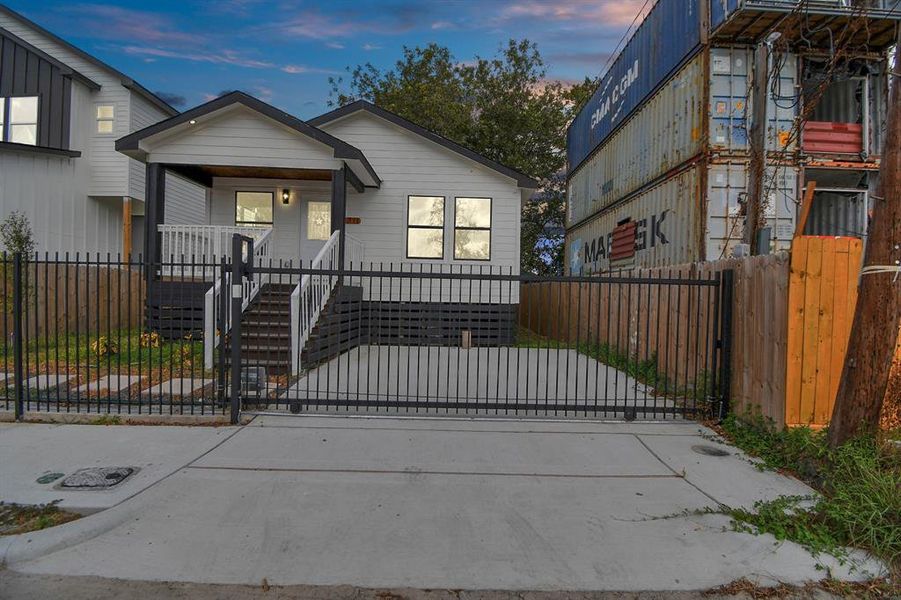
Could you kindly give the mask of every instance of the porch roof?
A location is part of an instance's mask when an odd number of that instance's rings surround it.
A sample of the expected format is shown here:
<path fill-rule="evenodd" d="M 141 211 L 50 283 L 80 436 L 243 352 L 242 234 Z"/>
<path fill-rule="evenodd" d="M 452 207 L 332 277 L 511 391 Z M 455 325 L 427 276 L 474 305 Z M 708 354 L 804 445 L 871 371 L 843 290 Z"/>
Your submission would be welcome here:
<path fill-rule="evenodd" d="M 364 187 L 380 187 L 381 180 L 361 150 L 317 128 L 243 92 L 232 92 L 187 111 L 135 132 L 116 141 L 116 150 L 143 162 L 161 162 L 174 163 L 186 169 L 216 167 L 238 169 L 260 168 L 320 171 L 337 168 L 344 164 Z M 247 110 L 268 120 L 271 133 L 293 147 L 296 142 L 305 145 L 306 150 L 313 153 L 310 158 L 296 157 L 288 159 L 288 150 L 277 152 L 278 158 L 274 159 L 263 151 L 259 152 L 253 139 L 234 138 L 222 144 L 233 151 L 213 160 L 203 156 L 186 154 L 175 160 L 158 160 L 153 156 L 154 148 L 164 144 L 182 146 L 205 127 L 212 127 L 223 117 L 240 109 Z"/>

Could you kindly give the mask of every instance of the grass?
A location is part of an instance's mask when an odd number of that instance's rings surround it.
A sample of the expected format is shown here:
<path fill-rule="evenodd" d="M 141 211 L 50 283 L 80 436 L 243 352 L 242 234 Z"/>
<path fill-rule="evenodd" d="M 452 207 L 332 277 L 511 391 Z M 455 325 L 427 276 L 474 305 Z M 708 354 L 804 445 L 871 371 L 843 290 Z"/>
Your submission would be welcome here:
<path fill-rule="evenodd" d="M 42 505 L 27 505 L 9 504 L 0 502 L 0 535 L 13 535 L 41 530 L 78 519 L 80 515 L 61 510 L 53 503 Z"/>
<path fill-rule="evenodd" d="M 761 417 L 745 416 L 741 418 L 731 415 L 723 422 L 722 431 L 739 448 L 761 459 L 760 467 L 791 472 L 821 493 L 815 498 L 786 496 L 755 504 L 754 510 L 728 509 L 737 530 L 758 533 L 769 533 L 781 540 L 790 540 L 804 546 L 814 553 L 828 553 L 840 558 L 846 556 L 846 546 L 862 549 L 887 562 L 895 573 L 901 573 L 901 450 L 881 435 L 859 437 L 833 450 L 826 442 L 826 430 L 814 430 L 805 427 L 779 430 Z"/>
<path fill-rule="evenodd" d="M 191 364 L 203 368 L 203 342 L 191 339 L 167 340 L 153 334 L 148 334 L 139 329 L 120 329 L 100 334 L 82 332 L 77 336 L 71 332 L 30 341 L 23 349 L 29 369 L 35 372 L 59 370 L 92 369 L 109 368 L 122 371 L 141 365 L 184 367 L 190 369 Z M 0 361 L 13 360 L 11 347 L 0 348 Z"/>

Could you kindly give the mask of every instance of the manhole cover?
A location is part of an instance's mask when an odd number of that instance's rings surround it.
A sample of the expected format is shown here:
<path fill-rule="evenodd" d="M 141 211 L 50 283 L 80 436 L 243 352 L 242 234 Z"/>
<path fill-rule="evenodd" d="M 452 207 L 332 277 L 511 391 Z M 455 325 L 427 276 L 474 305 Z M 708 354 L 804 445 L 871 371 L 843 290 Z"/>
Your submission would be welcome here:
<path fill-rule="evenodd" d="M 64 473 L 48 473 L 39 477 L 36 482 L 40 484 L 45 484 L 50 483 L 64 476 Z"/>
<path fill-rule="evenodd" d="M 58 486 L 61 489 L 84 490 L 109 489 L 123 482 L 138 470 L 136 467 L 94 467 L 79 470 L 64 479 Z"/>
<path fill-rule="evenodd" d="M 710 456 L 719 457 L 723 457 L 731 455 L 727 450 L 713 446 L 707 445 L 694 445 L 691 449 L 695 452 L 699 454 Z"/>

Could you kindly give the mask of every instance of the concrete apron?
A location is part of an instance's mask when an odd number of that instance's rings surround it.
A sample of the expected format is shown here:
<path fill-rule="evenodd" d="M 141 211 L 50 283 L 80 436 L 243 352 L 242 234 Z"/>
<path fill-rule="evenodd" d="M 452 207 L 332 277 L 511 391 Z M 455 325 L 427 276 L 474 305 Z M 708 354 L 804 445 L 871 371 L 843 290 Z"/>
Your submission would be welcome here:
<path fill-rule="evenodd" d="M 710 588 L 744 577 L 764 583 L 800 583 L 826 576 L 861 578 L 866 573 L 821 557 L 819 562 L 793 543 L 775 544 L 773 538 L 730 532 L 726 516 L 683 514 L 721 503 L 746 506 L 782 494 L 809 494 L 809 487 L 775 473 L 760 473 L 740 455 L 717 457 L 696 453 L 693 446 L 717 444 L 702 437 L 696 423 L 642 424 L 285 417 L 260 418 L 190 464 L 112 510 L 117 517 L 90 538 L 30 561 L 9 561 L 21 572 L 146 580 L 258 584 L 265 578 L 271 584 L 351 585 L 369 587 L 536 590 L 665 590 Z"/>

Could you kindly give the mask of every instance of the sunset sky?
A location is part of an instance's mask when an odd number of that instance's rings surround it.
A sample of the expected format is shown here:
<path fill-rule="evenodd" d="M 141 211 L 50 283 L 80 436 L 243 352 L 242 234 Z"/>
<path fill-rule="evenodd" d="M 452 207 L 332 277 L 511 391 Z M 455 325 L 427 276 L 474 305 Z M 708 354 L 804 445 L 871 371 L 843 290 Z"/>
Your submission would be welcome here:
<path fill-rule="evenodd" d="M 526 37 L 536 42 L 548 65 L 548 78 L 573 81 L 599 72 L 642 6 L 646 0 L 331 0 L 185 0 L 72 2 L 68 0 L 2 0 L 10 7 L 132 77 L 183 110 L 230 90 L 241 89 L 304 119 L 328 110 L 329 75 L 341 75 L 346 67 L 368 62 L 384 68 L 400 57 L 402 47 L 436 42 L 448 46 L 461 63 L 478 56 L 492 56 L 507 39 Z"/>

